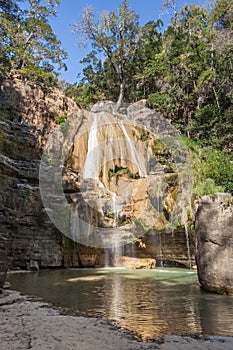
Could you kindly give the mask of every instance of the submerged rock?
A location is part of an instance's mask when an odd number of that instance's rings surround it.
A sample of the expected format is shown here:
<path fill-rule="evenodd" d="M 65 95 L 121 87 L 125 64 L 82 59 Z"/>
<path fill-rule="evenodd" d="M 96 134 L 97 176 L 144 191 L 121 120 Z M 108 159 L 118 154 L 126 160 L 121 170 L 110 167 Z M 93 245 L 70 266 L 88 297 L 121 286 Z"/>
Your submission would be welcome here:
<path fill-rule="evenodd" d="M 203 196 L 197 203 L 198 207 L 197 208 L 195 225 L 196 247 L 196 260 L 198 271 L 198 276 L 201 288 L 205 290 L 222 294 L 226 294 L 233 295 L 233 213 L 233 197 L 229 194 L 220 193 L 215 196 Z"/>

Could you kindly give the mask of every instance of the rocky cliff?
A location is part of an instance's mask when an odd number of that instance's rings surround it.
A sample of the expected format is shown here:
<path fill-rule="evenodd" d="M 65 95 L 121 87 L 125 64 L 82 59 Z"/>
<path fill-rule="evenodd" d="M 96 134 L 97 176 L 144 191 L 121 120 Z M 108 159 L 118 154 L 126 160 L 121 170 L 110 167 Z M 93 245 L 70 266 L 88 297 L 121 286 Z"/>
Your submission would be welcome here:
<path fill-rule="evenodd" d="M 0 234 L 1 242 L 0 247 L 1 251 L 0 258 L 6 269 L 7 263 L 4 256 L 8 255 L 13 266 L 26 267 L 35 260 L 42 266 L 59 266 L 63 265 L 62 237 L 56 230 L 44 212 L 39 191 L 39 167 L 42 150 L 50 130 L 55 127 L 60 116 L 77 112 L 78 108 L 74 102 L 68 98 L 59 90 L 46 88 L 16 79 L 1 81 L 0 102 Z"/>
<path fill-rule="evenodd" d="M 97 246 L 90 240 L 85 242 L 74 236 L 69 223 L 66 227 L 65 211 L 59 215 L 60 221 L 67 231 L 62 234 L 54 225 L 49 214 L 58 204 L 59 196 L 52 196 L 54 208 L 48 208 L 42 203 L 39 185 L 39 170 L 43 150 L 47 148 L 51 149 L 59 147 L 67 138 L 67 125 L 65 121 L 68 115 L 73 115 L 71 122 L 72 133 L 68 140 L 69 147 L 65 156 L 61 180 L 69 213 L 77 217 L 76 212 L 85 221 L 106 230 L 109 244 L 111 232 L 118 232 L 130 241 L 130 245 L 135 253 L 138 247 L 139 256 L 187 263 L 188 257 L 184 231 L 181 236 L 183 250 L 176 251 L 173 240 L 161 238 L 161 231 L 167 232 L 168 237 L 172 237 L 174 222 L 180 214 L 180 224 L 186 223 L 191 217 L 191 209 L 188 201 L 182 200 L 184 181 L 179 179 L 180 167 L 184 162 L 184 150 L 173 152 L 171 145 L 159 141 L 162 132 L 163 137 L 171 136 L 172 131 L 159 115 L 146 109 L 143 101 L 130 106 L 123 107 L 117 117 L 113 112 L 113 106 L 111 102 L 96 105 L 91 112 L 81 111 L 74 102 L 58 90 L 27 83 L 16 78 L 1 82 L 0 104 L 0 238 L 2 271 L 6 270 L 6 256 L 10 257 L 10 262 L 13 267 L 32 267 L 87 266 L 102 265 L 111 260 L 111 250 L 103 249 L 103 245 Z M 164 242 L 163 248 L 151 249 L 152 240 Z M 98 137 L 98 150 L 90 151 L 90 143 Z M 158 135 L 138 126 L 135 122 L 156 129 Z M 53 195 L 51 187 L 55 184 L 49 180 L 45 184 L 46 191 Z M 143 241 L 142 236 L 151 230 L 155 230 L 153 238 L 147 238 Z M 54 154 L 48 159 L 50 172 L 55 160 Z M 51 138 L 51 131 L 56 129 L 55 137 Z M 47 178 L 56 176 L 48 171 Z M 102 124 L 97 126 L 96 133 L 93 123 Z M 86 247 L 88 242 L 96 247 Z M 140 243 L 144 248 L 140 254 Z"/>

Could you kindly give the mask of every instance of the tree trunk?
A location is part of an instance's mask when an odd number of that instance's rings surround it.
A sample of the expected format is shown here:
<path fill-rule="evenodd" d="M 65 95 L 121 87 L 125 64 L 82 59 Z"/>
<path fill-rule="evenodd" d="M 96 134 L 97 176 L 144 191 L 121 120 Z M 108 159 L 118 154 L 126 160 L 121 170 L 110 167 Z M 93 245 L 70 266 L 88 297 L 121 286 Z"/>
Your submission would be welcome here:
<path fill-rule="evenodd" d="M 220 105 L 217 93 L 216 92 L 214 85 L 213 87 L 212 87 L 216 102 L 216 103 L 218 107 L 219 109 L 220 107 Z"/>
<path fill-rule="evenodd" d="M 116 113 L 119 109 L 123 100 L 125 91 L 125 84 L 124 69 L 123 65 L 121 62 L 120 73 L 120 90 L 117 102 L 115 107 L 115 111 Z"/>
<path fill-rule="evenodd" d="M 115 108 L 116 113 L 119 109 L 121 105 L 124 95 L 125 88 L 125 84 L 126 83 L 122 82 L 120 84 L 120 91 L 118 99 L 115 107 Z"/>

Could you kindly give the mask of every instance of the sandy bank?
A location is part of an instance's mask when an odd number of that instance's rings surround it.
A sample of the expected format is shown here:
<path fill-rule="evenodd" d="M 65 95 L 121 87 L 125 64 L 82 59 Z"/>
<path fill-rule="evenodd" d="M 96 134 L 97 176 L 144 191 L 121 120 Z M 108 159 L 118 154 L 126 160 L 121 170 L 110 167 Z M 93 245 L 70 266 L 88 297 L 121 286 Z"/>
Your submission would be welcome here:
<path fill-rule="evenodd" d="M 0 350 L 22 350 L 26 349 L 41 350 L 45 350 L 49 349 L 56 350 L 122 350 L 152 349 L 165 350 L 189 350 L 193 349 L 202 350 L 233 350 L 233 337 L 210 337 L 207 339 L 194 339 L 190 337 L 170 336 L 164 336 L 162 344 L 154 343 L 147 343 L 138 341 L 129 334 L 123 332 L 110 325 L 105 321 L 100 319 L 80 316 L 63 315 L 59 310 L 52 307 L 48 304 L 23 295 L 15 291 L 4 291 L 4 294 L 0 295 Z"/>

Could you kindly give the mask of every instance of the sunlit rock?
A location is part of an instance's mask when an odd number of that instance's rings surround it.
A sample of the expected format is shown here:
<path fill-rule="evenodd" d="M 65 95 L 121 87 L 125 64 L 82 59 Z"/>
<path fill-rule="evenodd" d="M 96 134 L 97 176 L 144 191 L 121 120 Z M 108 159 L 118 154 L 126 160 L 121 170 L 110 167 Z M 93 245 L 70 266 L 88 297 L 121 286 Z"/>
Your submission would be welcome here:
<path fill-rule="evenodd" d="M 113 260 L 113 266 L 118 267 L 123 267 L 127 269 L 152 269 L 156 267 L 156 263 L 155 259 L 147 258 L 137 258 L 125 256 L 122 256 Z"/>

